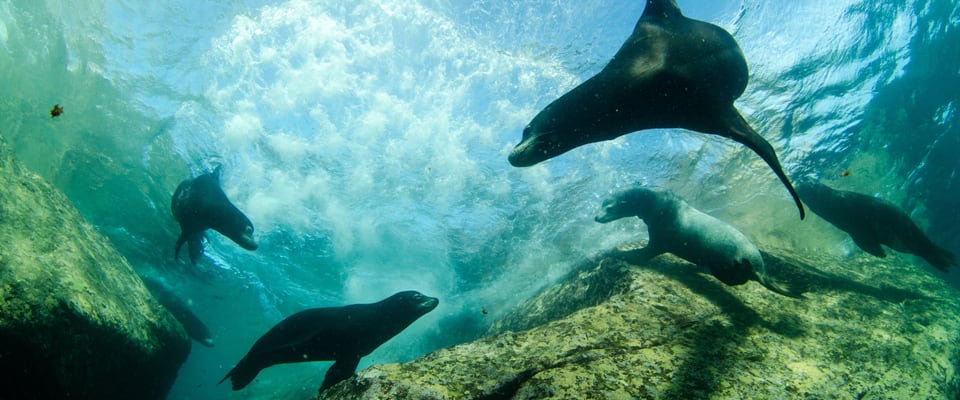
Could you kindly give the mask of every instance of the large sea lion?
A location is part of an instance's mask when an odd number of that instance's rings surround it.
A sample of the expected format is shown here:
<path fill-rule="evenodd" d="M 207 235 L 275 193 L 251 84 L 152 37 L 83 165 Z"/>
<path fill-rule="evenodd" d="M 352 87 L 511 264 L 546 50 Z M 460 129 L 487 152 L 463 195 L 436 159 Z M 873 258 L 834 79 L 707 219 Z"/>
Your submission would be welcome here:
<path fill-rule="evenodd" d="M 208 328 L 190 308 L 185 301 L 180 298 L 168 285 L 154 278 L 141 277 L 143 282 L 154 298 L 170 312 L 181 324 L 189 337 L 207 347 L 214 347 L 214 342 L 212 336 Z"/>
<path fill-rule="evenodd" d="M 360 359 L 402 331 L 417 319 L 435 308 L 439 303 L 438 299 L 426 296 L 416 291 L 403 291 L 395 294 L 377 303 L 348 305 L 342 307 L 316 308 L 298 312 L 283 320 L 258 339 L 249 351 L 220 382 L 230 378 L 233 390 L 240 390 L 249 384 L 261 370 L 275 364 L 314 361 L 335 361 L 327 372 L 320 389 L 322 391 L 353 375 Z"/>
<path fill-rule="evenodd" d="M 936 245 L 912 220 L 909 216 L 897 207 L 881 199 L 863 194 L 847 191 L 836 190 L 818 182 L 801 182 L 796 187 L 802 199 L 814 213 L 850 235 L 856 245 L 868 253 L 881 258 L 886 256 L 881 244 L 897 251 L 914 254 L 923 258 L 931 265 L 943 271 L 956 264 L 955 256 L 951 252 Z"/>
<path fill-rule="evenodd" d="M 235 206 L 229 200 L 220 185 L 221 166 L 217 166 L 213 173 L 206 173 L 195 178 L 182 181 L 177 188 L 171 200 L 171 208 L 175 219 L 179 222 L 182 232 L 175 245 L 175 259 L 178 259 L 179 251 L 184 242 L 188 244 L 190 260 L 195 264 L 202 254 L 203 250 L 202 238 L 206 229 L 214 229 L 249 251 L 258 247 L 253 238 L 254 229 L 250 220 Z"/>
<path fill-rule="evenodd" d="M 671 192 L 635 186 L 616 193 L 603 201 L 601 209 L 595 218 L 597 222 L 606 223 L 625 217 L 636 216 L 644 221 L 648 228 L 649 244 L 642 249 L 625 252 L 622 256 L 637 264 L 664 253 L 671 253 L 694 264 L 708 267 L 715 278 L 728 285 L 739 285 L 753 279 L 770 290 L 789 297 L 800 297 L 800 295 L 782 289 L 767 281 L 764 261 L 757 247 L 742 233 L 728 224 L 691 207 L 682 199 Z"/>
<path fill-rule="evenodd" d="M 732 36 L 718 26 L 684 17 L 674 0 L 647 0 L 646 7 L 631 35 L 602 71 L 548 105 L 525 127 L 521 141 L 509 155 L 509 162 L 516 167 L 531 166 L 585 144 L 612 139 L 635 131 L 657 128 L 682 128 L 730 138 L 750 148 L 766 162 L 791 194 L 803 219 L 804 209 L 794 189 L 782 168 L 773 147 L 751 128 L 732 104 L 744 91 L 748 78 L 747 64 L 740 48 Z"/>

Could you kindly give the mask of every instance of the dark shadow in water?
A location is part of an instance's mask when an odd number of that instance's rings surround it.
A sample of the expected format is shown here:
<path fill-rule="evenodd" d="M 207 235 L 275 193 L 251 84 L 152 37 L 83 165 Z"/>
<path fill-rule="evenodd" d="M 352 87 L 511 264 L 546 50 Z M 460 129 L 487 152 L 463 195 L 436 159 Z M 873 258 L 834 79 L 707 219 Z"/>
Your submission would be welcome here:
<path fill-rule="evenodd" d="M 584 260 L 556 285 L 546 288 L 512 314 L 503 317 L 501 326 L 492 328 L 488 335 L 508 330 L 519 331 L 562 318 L 579 310 L 602 303 L 614 295 L 629 290 L 631 270 L 641 269 L 658 273 L 683 285 L 719 308 L 721 319 L 716 313 L 700 321 L 693 320 L 701 316 L 676 314 L 677 325 L 689 327 L 679 340 L 692 349 L 677 368 L 665 397 L 688 398 L 707 398 L 717 391 L 722 380 L 737 364 L 754 359 L 759 362 L 765 355 L 760 348 L 754 353 L 744 348 L 750 329 L 761 328 L 790 339 L 805 335 L 807 322 L 793 313 L 786 311 L 761 314 L 746 304 L 725 285 L 709 275 L 709 270 L 671 256 L 661 255 L 639 265 L 626 262 L 617 256 L 618 251 L 609 251 L 593 259 Z M 803 293 L 851 292 L 892 303 L 926 297 L 916 292 L 888 286 L 875 287 L 812 267 L 806 262 L 788 257 L 763 253 L 769 279 L 778 284 Z M 811 299 L 791 299 L 764 289 L 764 294 L 784 302 L 803 302 Z M 545 298 L 561 300 L 540 303 Z M 731 349 L 739 349 L 737 354 L 731 354 Z M 750 281 L 747 285 L 760 285 Z"/>
<path fill-rule="evenodd" d="M 669 388 L 666 393 L 667 397 L 688 398 L 707 398 L 716 392 L 723 376 L 729 376 L 728 371 L 745 356 L 749 360 L 751 356 L 749 352 L 733 357 L 727 349 L 742 349 L 749 330 L 757 326 L 785 337 L 798 337 L 803 335 L 805 323 L 798 316 L 785 312 L 762 316 L 729 291 L 727 286 L 710 277 L 708 270 L 683 261 L 666 261 L 661 256 L 636 267 L 657 272 L 679 283 L 708 300 L 719 308 L 722 314 L 727 316 L 729 323 L 715 318 L 708 319 L 702 323 L 691 324 L 693 330 L 682 339 L 692 345 L 692 351 L 678 368 Z M 875 287 L 825 272 L 799 262 L 764 253 L 768 275 L 778 281 L 791 281 L 792 288 L 803 288 L 806 293 L 833 291 L 853 292 L 874 297 L 885 302 L 901 302 L 908 299 L 917 299 L 925 297 L 912 291 L 889 287 Z M 788 299 L 769 291 L 770 296 L 782 298 L 786 301 L 806 301 Z M 757 351 L 756 356 L 757 362 L 763 358 L 763 352 Z"/>
<path fill-rule="evenodd" d="M 700 273 L 691 273 L 696 267 L 690 264 L 688 268 L 679 268 L 653 269 L 682 284 L 720 308 L 721 312 L 729 317 L 729 325 L 717 319 L 711 318 L 700 324 L 696 324 L 683 340 L 693 345 L 692 350 L 677 369 L 669 387 L 666 392 L 667 397 L 684 398 L 709 398 L 710 394 L 716 392 L 723 373 L 732 368 L 736 358 L 728 356 L 726 349 L 739 348 L 743 345 L 749 329 L 755 326 L 761 326 L 785 336 L 793 337 L 803 334 L 802 325 L 795 319 L 786 318 L 780 323 L 773 324 L 768 322 L 755 311 L 726 289 L 723 284 Z M 780 296 L 771 292 L 770 296 Z"/>
<path fill-rule="evenodd" d="M 875 287 L 834 274 L 826 272 L 798 260 L 793 260 L 761 251 L 769 275 L 778 281 L 790 282 L 794 286 L 803 288 L 804 293 L 819 293 L 832 291 L 851 292 L 873 297 L 882 301 L 897 303 L 907 300 L 913 300 L 927 298 L 920 293 L 900 288 L 884 285 Z"/>

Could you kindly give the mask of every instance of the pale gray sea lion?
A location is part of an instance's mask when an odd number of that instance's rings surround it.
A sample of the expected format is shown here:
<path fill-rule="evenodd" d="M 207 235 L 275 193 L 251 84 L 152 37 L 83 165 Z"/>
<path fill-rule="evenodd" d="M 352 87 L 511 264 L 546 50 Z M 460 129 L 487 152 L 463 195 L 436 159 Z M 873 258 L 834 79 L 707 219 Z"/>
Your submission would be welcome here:
<path fill-rule="evenodd" d="M 632 262 L 639 263 L 664 253 L 671 253 L 691 263 L 707 267 L 716 278 L 727 285 L 741 285 L 753 279 L 768 289 L 784 296 L 802 297 L 773 285 L 766 277 L 765 264 L 757 247 L 742 233 L 728 224 L 690 206 L 682 199 L 669 191 L 651 189 L 635 186 L 616 193 L 603 201 L 601 209 L 595 218 L 596 222 L 607 223 L 624 217 L 637 216 L 648 226 L 649 244 L 644 248 L 627 252 L 626 256 Z"/>
<path fill-rule="evenodd" d="M 636 131 L 658 128 L 682 128 L 730 138 L 750 148 L 766 162 L 793 197 L 802 219 L 805 214 L 799 198 L 783 170 L 773 147 L 748 124 L 732 104 L 744 92 L 748 79 L 747 63 L 738 44 L 730 34 L 718 26 L 684 17 L 674 0 L 648 0 L 645 9 L 632 34 L 603 70 L 548 105 L 525 127 L 521 141 L 509 155 L 510 164 L 518 167 L 531 166 L 585 144 L 612 139 Z"/>

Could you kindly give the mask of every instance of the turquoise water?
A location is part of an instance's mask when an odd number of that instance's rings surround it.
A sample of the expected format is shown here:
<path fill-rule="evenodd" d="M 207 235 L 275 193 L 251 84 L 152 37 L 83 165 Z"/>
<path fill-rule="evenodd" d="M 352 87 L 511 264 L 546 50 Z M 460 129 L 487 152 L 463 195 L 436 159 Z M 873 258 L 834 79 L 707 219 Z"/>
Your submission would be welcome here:
<path fill-rule="evenodd" d="M 359 365 L 409 360 L 437 348 L 476 338 L 488 323 L 566 271 L 572 262 L 641 236 L 642 224 L 634 220 L 601 226 L 592 218 L 604 195 L 633 181 L 670 188 L 701 209 L 740 227 L 757 245 L 845 255 L 861 251 L 844 235 L 815 219 L 801 223 L 785 190 L 756 155 L 729 140 L 678 130 L 652 131 L 582 147 L 533 168 L 513 169 L 505 159 L 525 124 L 546 104 L 601 69 L 631 31 L 644 6 L 639 1 L 445 1 L 441 0 L 164 2 L 12 0 L 0 3 L 0 132 L 31 169 L 56 184 L 142 274 L 160 277 L 180 291 L 213 332 L 216 348 L 195 347 L 169 397 L 180 399 L 253 398 L 314 394 L 328 363 L 279 366 L 264 371 L 256 382 L 238 394 L 215 384 L 261 334 L 284 317 L 304 308 L 374 301 L 408 288 L 441 298 L 440 305 Z M 686 15 L 722 25 L 738 39 L 751 68 L 750 84 L 737 104 L 749 122 L 775 147 L 788 175 L 817 177 L 835 187 L 880 196 L 904 208 L 940 244 L 960 254 L 960 180 L 955 154 L 960 147 L 957 107 L 960 100 L 960 5 L 951 1 L 795 1 L 791 2 L 680 0 Z M 205 258 L 197 267 L 173 261 L 173 245 L 180 231 L 169 210 L 170 196 L 180 181 L 223 164 L 223 189 L 253 221 L 260 249 L 251 253 L 212 233 Z M 58 102 L 65 114 L 52 120 L 47 113 Z M 907 258 L 920 269 L 936 273 L 919 258 Z M 943 277 L 960 287 L 958 274 Z"/>

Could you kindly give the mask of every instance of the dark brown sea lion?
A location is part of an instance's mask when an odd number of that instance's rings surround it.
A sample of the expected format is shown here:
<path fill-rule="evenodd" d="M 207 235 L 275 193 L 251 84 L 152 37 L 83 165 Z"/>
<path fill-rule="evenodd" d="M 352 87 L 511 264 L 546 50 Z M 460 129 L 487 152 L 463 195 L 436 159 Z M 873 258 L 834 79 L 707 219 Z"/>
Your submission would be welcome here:
<path fill-rule="evenodd" d="M 213 173 L 206 173 L 195 178 L 182 181 L 178 186 L 171 200 L 171 209 L 176 220 L 180 224 L 182 232 L 175 245 L 175 259 L 178 258 L 180 248 L 184 243 L 188 243 L 190 260 L 194 265 L 203 253 L 202 240 L 206 229 L 213 229 L 226 236 L 247 250 L 256 250 L 258 246 L 253 238 L 254 229 L 252 223 L 227 197 L 220 185 L 221 166 L 217 166 Z"/>
<path fill-rule="evenodd" d="M 920 256 L 933 266 L 945 272 L 952 265 L 956 265 L 956 258 L 951 252 L 936 245 L 912 220 L 909 216 L 896 206 L 878 198 L 854 192 L 836 190 L 818 182 L 803 182 L 797 185 L 797 189 L 803 200 L 814 213 L 850 235 L 856 245 L 868 253 L 881 258 L 886 256 L 881 244 L 895 250 Z"/>
<path fill-rule="evenodd" d="M 522 140 L 509 155 L 510 164 L 518 167 L 531 166 L 585 144 L 612 139 L 636 131 L 658 128 L 682 128 L 730 138 L 750 148 L 766 162 L 791 194 L 803 219 L 804 210 L 799 198 L 781 166 L 773 147 L 750 127 L 732 104 L 743 92 L 748 80 L 747 64 L 739 45 L 730 34 L 718 26 L 684 17 L 674 0 L 648 0 L 646 7 L 633 32 L 604 69 L 547 106 L 524 128 Z"/>
<path fill-rule="evenodd" d="M 426 296 L 416 291 L 405 291 L 393 295 L 379 302 L 370 304 L 359 304 L 337 307 L 308 309 L 294 314 L 280 322 L 255 342 L 251 349 L 221 381 L 231 379 L 233 390 L 240 390 L 249 384 L 262 369 L 278 364 L 312 361 L 336 361 L 329 369 L 321 386 L 320 392 L 352 376 L 361 358 L 369 354 L 378 347 L 402 331 L 416 320 L 435 308 L 439 303 L 438 299 Z"/>

